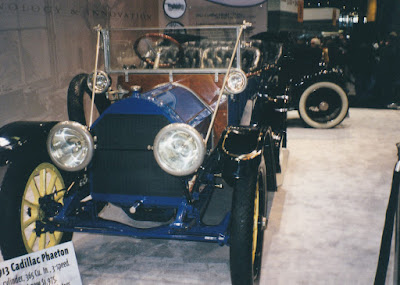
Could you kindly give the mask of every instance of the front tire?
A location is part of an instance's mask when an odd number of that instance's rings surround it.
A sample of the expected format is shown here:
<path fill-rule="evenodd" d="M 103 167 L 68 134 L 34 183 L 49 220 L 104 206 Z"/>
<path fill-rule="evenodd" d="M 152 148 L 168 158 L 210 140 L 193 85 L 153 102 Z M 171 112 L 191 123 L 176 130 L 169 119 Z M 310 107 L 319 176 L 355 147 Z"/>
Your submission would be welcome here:
<path fill-rule="evenodd" d="M 1 211 L 0 222 L 0 226 L 2 230 L 0 237 L 0 245 L 2 254 L 4 259 L 8 259 L 54 246 L 72 239 L 72 233 L 52 232 L 44 232 L 37 235 L 36 228 L 37 223 L 44 223 L 48 222 L 44 205 L 41 199 L 46 195 L 52 195 L 55 202 L 62 205 L 65 192 L 65 187 L 63 178 L 55 166 L 49 163 L 11 164 L 8 169 L 3 181 L 0 194 L 0 207 Z"/>
<path fill-rule="evenodd" d="M 232 284 L 245 285 L 258 284 L 260 276 L 264 231 L 266 226 L 267 202 L 267 195 L 265 171 L 265 164 L 261 163 L 258 173 L 251 173 L 239 179 L 235 184 L 232 205 L 232 212 L 230 234 L 230 262 L 231 278 Z"/>
<path fill-rule="evenodd" d="M 299 102 L 299 114 L 302 120 L 310 127 L 322 129 L 333 128 L 342 122 L 346 116 L 349 108 L 348 98 L 345 91 L 338 85 L 332 82 L 326 82 L 318 82 L 311 85 L 302 93 Z"/>

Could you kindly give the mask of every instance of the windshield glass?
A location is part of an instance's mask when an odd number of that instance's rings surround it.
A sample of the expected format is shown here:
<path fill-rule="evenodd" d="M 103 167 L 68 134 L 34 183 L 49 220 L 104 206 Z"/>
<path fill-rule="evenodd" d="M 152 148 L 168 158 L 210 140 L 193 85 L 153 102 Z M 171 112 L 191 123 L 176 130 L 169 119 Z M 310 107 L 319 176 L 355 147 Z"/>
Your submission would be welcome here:
<path fill-rule="evenodd" d="M 232 67 L 240 68 L 243 63 L 240 52 L 240 43 L 236 51 L 233 50 L 235 45 L 240 26 L 212 26 L 210 27 L 193 27 L 177 28 L 155 29 L 120 29 L 102 30 L 103 42 L 105 54 L 105 65 L 106 71 L 113 73 L 120 72 L 126 73 L 161 72 L 188 70 L 201 73 L 212 72 L 219 69 L 222 72 L 227 69 L 233 53 L 237 53 Z M 257 54 L 255 50 L 252 55 L 252 49 L 246 46 L 246 64 L 253 64 L 253 61 L 257 60 Z"/>

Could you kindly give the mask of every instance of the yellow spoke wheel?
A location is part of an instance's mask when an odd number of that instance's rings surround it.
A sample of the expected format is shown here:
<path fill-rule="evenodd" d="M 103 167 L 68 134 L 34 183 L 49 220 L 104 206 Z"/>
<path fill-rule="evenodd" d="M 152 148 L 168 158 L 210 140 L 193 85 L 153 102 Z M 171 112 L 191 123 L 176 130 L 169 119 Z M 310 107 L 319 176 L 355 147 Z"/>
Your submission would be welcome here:
<path fill-rule="evenodd" d="M 233 285 L 250 284 L 258 284 L 260 275 L 263 245 L 264 229 L 263 221 L 266 219 L 267 209 L 266 211 L 267 201 L 266 172 L 264 160 L 262 161 L 257 169 L 250 170 L 236 181 L 233 192 L 230 229 L 230 260 L 231 280 Z"/>
<path fill-rule="evenodd" d="M 26 251 L 29 253 L 51 247 L 60 243 L 63 236 L 63 232 L 45 232 L 38 236 L 36 232 L 36 222 L 41 222 L 45 223 L 45 213 L 42 206 L 38 200 L 46 195 L 54 194 L 54 200 L 63 205 L 63 199 L 65 192 L 65 187 L 63 179 L 60 173 L 55 166 L 49 163 L 40 163 L 33 171 L 29 177 L 22 197 L 20 217 L 21 231 L 22 238 Z"/>
<path fill-rule="evenodd" d="M 254 208 L 253 227 L 253 234 L 252 253 L 252 264 L 254 265 L 258 241 L 259 218 L 259 214 L 260 210 L 259 203 L 260 198 L 259 197 L 259 183 L 257 182 L 256 186 L 256 190 L 254 202 Z"/>

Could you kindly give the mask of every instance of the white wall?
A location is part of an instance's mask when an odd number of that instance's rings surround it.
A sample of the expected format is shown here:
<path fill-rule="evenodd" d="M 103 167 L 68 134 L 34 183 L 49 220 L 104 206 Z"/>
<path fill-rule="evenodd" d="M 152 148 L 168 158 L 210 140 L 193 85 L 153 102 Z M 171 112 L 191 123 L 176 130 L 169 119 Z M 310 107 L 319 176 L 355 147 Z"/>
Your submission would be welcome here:
<path fill-rule="evenodd" d="M 280 11 L 292 13 L 296 13 L 297 15 L 298 9 L 298 0 L 269 0 L 268 3 L 268 11 Z"/>
<path fill-rule="evenodd" d="M 335 12 L 335 19 L 337 20 L 339 19 L 340 9 L 336 8 L 306 8 L 308 9 L 304 9 L 304 21 L 308 21 L 327 20 L 333 20 L 333 16 Z"/>
<path fill-rule="evenodd" d="M 96 25 L 117 27 L 124 26 L 158 26 L 158 2 L 150 6 L 148 0 L 111 0 L 107 1 L 93 0 L 0 0 L 0 126 L 15 120 L 38 118 L 60 119 L 60 114 L 66 115 L 66 89 L 73 76 L 82 72 L 91 72 L 94 65 L 96 32 L 92 29 Z"/>

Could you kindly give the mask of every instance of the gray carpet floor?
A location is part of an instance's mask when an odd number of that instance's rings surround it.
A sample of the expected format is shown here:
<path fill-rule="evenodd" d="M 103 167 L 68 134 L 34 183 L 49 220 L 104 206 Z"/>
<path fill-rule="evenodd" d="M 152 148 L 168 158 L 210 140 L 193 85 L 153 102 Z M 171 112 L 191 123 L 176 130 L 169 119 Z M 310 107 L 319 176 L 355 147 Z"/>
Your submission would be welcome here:
<path fill-rule="evenodd" d="M 373 284 L 394 164 L 397 160 L 395 143 L 400 141 L 400 110 L 351 109 L 349 117 L 337 128 L 326 130 L 318 130 L 304 127 L 295 112 L 289 113 L 288 144 L 289 153 L 283 182 L 276 193 L 271 193 L 269 221 L 265 236 L 261 280 L 261 284 Z M 230 284 L 229 263 L 229 248 L 207 243 L 154 240 L 139 240 L 131 238 L 82 234 L 76 234 L 73 240 L 83 284 Z M 124 214 L 111 207 L 105 210 L 110 214 L 121 218 Z M 389 270 L 389 282 L 392 275 Z"/>
<path fill-rule="evenodd" d="M 397 160 L 395 143 L 400 141 L 400 112 L 391 110 L 351 109 L 350 116 L 338 127 L 328 130 L 320 130 L 298 127 L 295 123 L 297 119 L 293 118 L 293 124 L 288 131 L 289 142 L 288 146 L 290 153 L 284 183 L 275 196 L 271 211 L 269 228 L 266 236 L 262 278 L 263 284 L 373 284 L 379 251 L 380 241 L 391 184 L 394 165 Z"/>
<path fill-rule="evenodd" d="M 289 114 L 288 144 L 289 154 L 283 182 L 278 191 L 270 196 L 271 209 L 264 244 L 261 284 L 373 284 L 394 164 L 397 160 L 395 143 L 400 141 L 400 111 L 351 108 L 349 117 L 337 128 L 326 130 L 304 128 L 295 111 Z M 107 284 L 114 282 L 121 284 L 230 284 L 228 247 L 193 242 L 138 240 L 129 238 L 82 235 L 75 244 L 83 284 Z M 389 282 L 392 275 L 389 269 Z"/>

